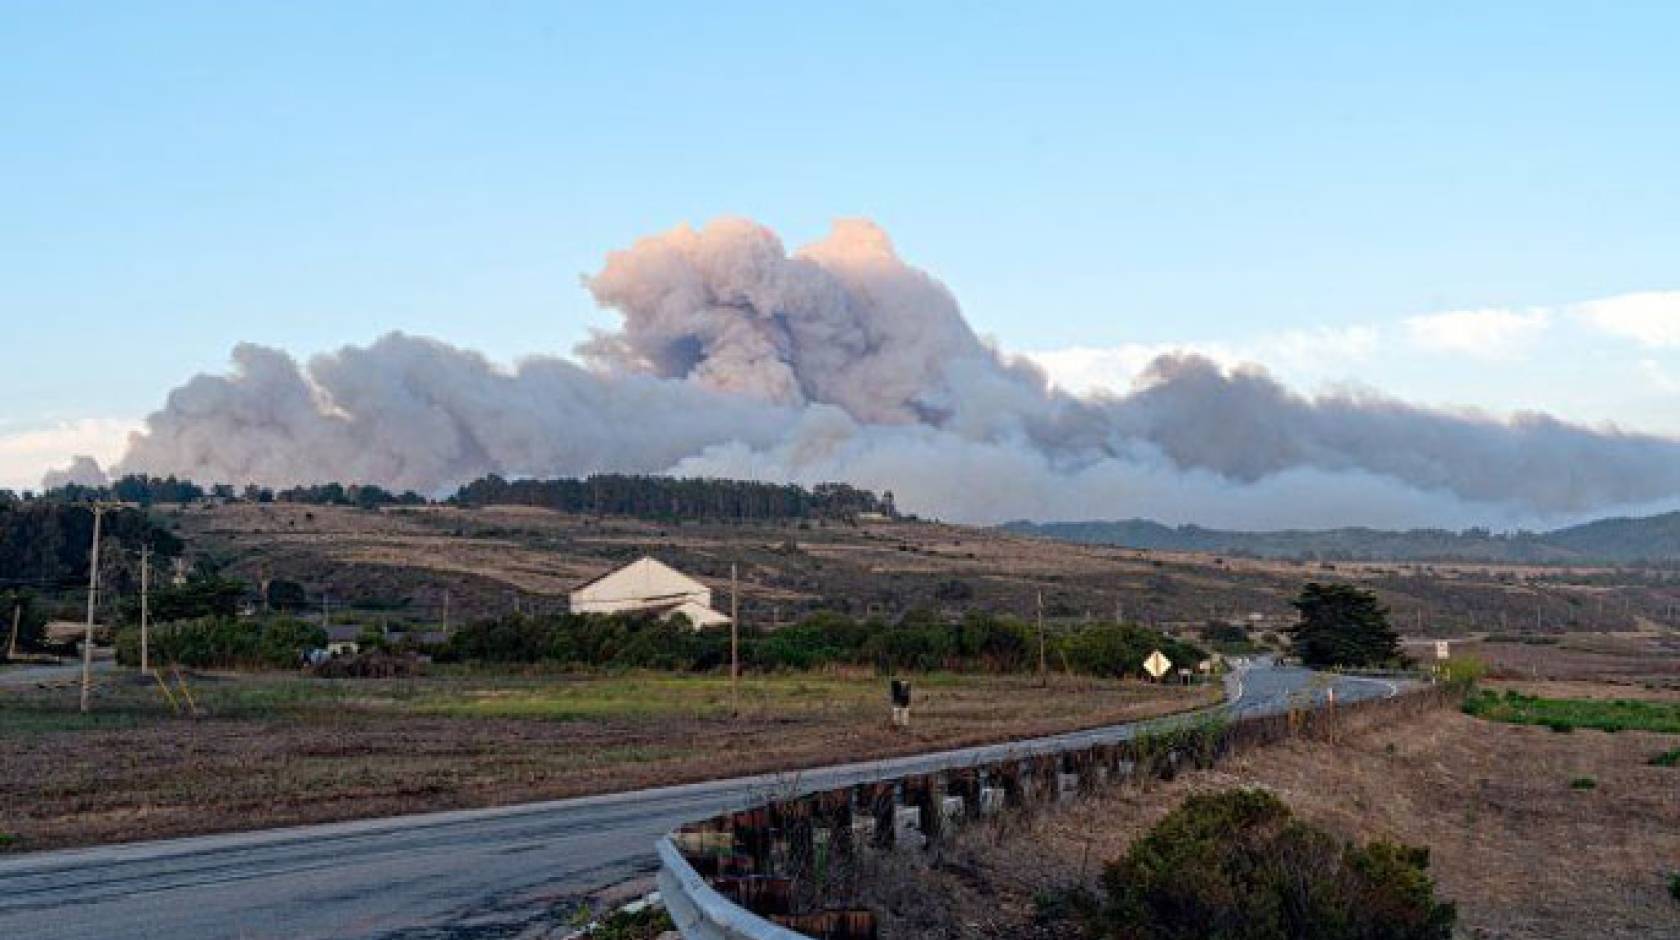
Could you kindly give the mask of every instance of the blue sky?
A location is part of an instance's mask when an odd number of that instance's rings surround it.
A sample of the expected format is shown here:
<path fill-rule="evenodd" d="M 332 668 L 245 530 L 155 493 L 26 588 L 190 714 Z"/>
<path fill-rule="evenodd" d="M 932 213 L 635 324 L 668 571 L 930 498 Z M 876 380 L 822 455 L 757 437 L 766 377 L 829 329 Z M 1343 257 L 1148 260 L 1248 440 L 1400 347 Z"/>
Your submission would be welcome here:
<path fill-rule="evenodd" d="M 976 327 L 1009 350 L 1039 352 L 1065 385 L 1123 387 L 1141 352 L 1185 346 L 1264 363 L 1302 391 L 1353 381 L 1428 404 L 1549 411 L 1679 435 L 1680 296 L 1658 292 L 1596 316 L 1583 302 L 1680 289 L 1680 6 L 1555 4 L 1408 5 L 1385 12 L 1339 5 L 989 5 L 597 4 L 80 4 L 0 3 L 0 301 L 7 345 L 28 350 L 0 370 L 0 485 L 25 486 L 72 449 L 106 448 L 191 373 L 224 368 L 232 344 L 251 339 L 305 355 L 397 329 L 439 337 L 502 358 L 568 350 L 591 327 L 611 324 L 577 283 L 608 251 L 671 225 L 739 213 L 771 225 L 793 246 L 821 234 L 834 216 L 868 215 L 891 232 L 902 255 L 946 281 Z"/>

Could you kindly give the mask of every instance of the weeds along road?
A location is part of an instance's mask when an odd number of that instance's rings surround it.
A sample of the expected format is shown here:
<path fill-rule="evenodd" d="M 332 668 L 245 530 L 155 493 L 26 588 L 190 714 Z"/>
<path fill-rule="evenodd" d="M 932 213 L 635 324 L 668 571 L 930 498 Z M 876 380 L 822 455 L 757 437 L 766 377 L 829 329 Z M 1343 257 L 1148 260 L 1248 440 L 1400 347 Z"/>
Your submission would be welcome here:
<path fill-rule="evenodd" d="M 170 938 L 467 938 L 548 936 L 575 899 L 591 891 L 651 872 L 658 866 L 652 848 L 657 837 L 678 825 L 793 789 L 825 789 L 882 777 L 930 771 L 1040 751 L 1128 738 L 1141 731 L 1196 719 L 1186 715 L 1018 742 L 811 770 L 508 807 L 440 813 L 24 855 L 0 860 L 0 938 Z M 1226 714 L 1255 714 L 1287 708 L 1292 696 L 1322 699 L 1326 686 L 1306 670 L 1259 665 L 1229 676 Z M 1339 677 L 1335 697 L 1343 701 L 1396 694 L 1394 682 Z"/>

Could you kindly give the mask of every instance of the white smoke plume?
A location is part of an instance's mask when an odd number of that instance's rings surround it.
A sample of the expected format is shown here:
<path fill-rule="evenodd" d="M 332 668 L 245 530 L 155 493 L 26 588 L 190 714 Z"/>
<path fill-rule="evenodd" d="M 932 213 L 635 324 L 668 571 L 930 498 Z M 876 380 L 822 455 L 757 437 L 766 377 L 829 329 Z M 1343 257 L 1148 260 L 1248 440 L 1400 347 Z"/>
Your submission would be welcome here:
<path fill-rule="evenodd" d="M 87 455 L 76 455 L 65 468 L 48 470 L 43 476 L 42 489 L 52 489 L 71 485 L 93 487 L 105 486 L 110 480 L 95 458 Z"/>
<path fill-rule="evenodd" d="M 545 476 L 617 471 L 748 477 L 809 483 L 840 479 L 896 493 L 907 509 L 962 520 L 1141 517 L 1243 527 L 1368 525 L 1526 525 L 1680 504 L 1680 441 L 1573 426 L 1538 414 L 1508 420 L 1422 408 L 1371 395 L 1300 396 L 1255 367 L 1224 369 L 1203 358 L 1158 358 L 1129 395 L 1082 398 L 1051 390 L 1037 368 L 991 348 L 974 334 L 945 285 L 899 259 L 885 233 L 868 221 L 843 221 L 824 239 L 790 254 L 773 232 L 748 220 L 724 219 L 697 230 L 683 226 L 612 253 L 585 285 L 599 303 L 623 316 L 622 329 L 597 335 L 577 350 L 583 364 L 556 357 L 531 357 L 509 371 L 471 352 L 401 333 L 298 363 L 281 352 L 248 345 L 235 348 L 232 374 L 197 376 L 173 392 L 115 468 L 238 483 L 368 482 L 435 493 L 486 473 Z"/>

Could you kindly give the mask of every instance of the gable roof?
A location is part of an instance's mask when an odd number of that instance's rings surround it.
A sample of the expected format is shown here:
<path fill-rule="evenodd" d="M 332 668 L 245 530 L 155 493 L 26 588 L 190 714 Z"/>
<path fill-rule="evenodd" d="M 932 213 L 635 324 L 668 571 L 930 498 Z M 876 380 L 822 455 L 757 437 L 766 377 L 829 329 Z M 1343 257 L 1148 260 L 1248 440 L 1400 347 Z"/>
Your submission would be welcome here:
<path fill-rule="evenodd" d="M 649 556 L 644 557 L 585 582 L 574 589 L 573 595 L 614 582 L 615 593 L 625 597 L 662 597 L 710 591 L 706 585 Z"/>

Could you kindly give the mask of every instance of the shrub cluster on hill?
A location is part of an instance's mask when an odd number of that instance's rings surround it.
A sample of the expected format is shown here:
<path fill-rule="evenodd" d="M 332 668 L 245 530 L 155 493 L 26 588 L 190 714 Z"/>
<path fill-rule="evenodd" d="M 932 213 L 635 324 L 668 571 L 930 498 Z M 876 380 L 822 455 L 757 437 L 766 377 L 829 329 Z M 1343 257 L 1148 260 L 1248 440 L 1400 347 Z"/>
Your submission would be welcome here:
<path fill-rule="evenodd" d="M 1458 917 L 1453 904 L 1437 901 L 1428 871 L 1429 851 L 1379 840 L 1363 846 L 1341 840 L 1296 818 L 1276 796 L 1256 789 L 1192 795 L 1103 871 L 1104 898 L 1086 912 L 1091 936 L 1148 940 L 1315 938 L 1319 940 L 1448 940 Z"/>
<path fill-rule="evenodd" d="M 870 667 L 883 671 L 923 671 L 946 670 L 1010 673 L 1037 668 L 1039 644 L 1035 630 L 1015 618 L 974 613 L 956 622 L 946 622 L 925 611 L 914 611 L 895 623 L 820 613 L 772 632 L 749 630 L 741 636 L 743 666 L 757 670 L 805 670 L 832 664 Z M 541 616 L 512 615 L 470 624 L 457 631 L 438 655 L 452 660 L 500 662 L 552 662 L 589 667 L 666 669 L 704 671 L 728 665 L 730 638 L 727 630 L 693 631 L 684 620 L 660 621 L 651 617 L 556 614 Z M 1206 656 L 1200 649 L 1138 626 L 1096 623 L 1048 637 L 1046 655 L 1051 668 L 1102 676 L 1138 675 L 1148 654 L 1158 649 L 1175 662 L 1189 668 Z"/>

